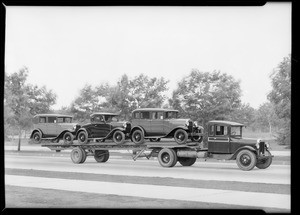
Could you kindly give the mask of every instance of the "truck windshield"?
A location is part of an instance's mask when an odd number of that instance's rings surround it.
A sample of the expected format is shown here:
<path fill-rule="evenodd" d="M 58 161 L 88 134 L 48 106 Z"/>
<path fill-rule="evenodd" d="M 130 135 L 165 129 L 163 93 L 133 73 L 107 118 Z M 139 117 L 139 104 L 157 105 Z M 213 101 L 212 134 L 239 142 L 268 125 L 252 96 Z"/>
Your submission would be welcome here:
<path fill-rule="evenodd" d="M 241 137 L 242 133 L 242 126 L 232 126 L 231 129 L 231 136 L 240 137 Z"/>

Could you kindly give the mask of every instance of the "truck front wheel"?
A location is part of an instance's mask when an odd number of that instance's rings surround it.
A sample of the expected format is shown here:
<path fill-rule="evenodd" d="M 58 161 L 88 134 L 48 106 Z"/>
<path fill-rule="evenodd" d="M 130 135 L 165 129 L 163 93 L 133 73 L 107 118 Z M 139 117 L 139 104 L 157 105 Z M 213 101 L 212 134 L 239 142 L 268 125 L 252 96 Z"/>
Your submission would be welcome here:
<path fill-rule="evenodd" d="M 177 162 L 177 157 L 176 153 L 173 149 L 165 148 L 163 149 L 161 149 L 158 154 L 158 160 L 161 166 L 164 167 L 171 167 L 175 166 L 175 165 Z"/>
<path fill-rule="evenodd" d="M 252 170 L 255 166 L 257 162 L 257 160 L 256 156 L 252 151 L 245 149 L 243 150 L 242 150 L 237 154 L 236 161 L 237 164 L 240 169 L 246 171 Z"/>
<path fill-rule="evenodd" d="M 269 167 L 271 165 L 272 161 L 272 157 L 268 157 L 266 158 L 258 159 L 256 165 L 257 168 L 261 169 L 265 169 Z M 271 156 L 271 154 L 267 149 L 265 154 L 268 156 Z"/>

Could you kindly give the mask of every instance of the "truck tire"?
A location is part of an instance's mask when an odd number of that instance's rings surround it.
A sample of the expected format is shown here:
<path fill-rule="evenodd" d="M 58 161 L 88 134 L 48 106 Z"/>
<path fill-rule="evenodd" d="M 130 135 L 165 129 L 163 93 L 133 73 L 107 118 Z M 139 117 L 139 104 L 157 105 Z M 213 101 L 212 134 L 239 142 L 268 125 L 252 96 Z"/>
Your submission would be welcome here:
<path fill-rule="evenodd" d="M 178 129 L 174 134 L 174 138 L 177 143 L 177 144 L 181 145 L 186 144 L 186 143 L 188 139 L 188 135 L 186 131 L 182 129 Z"/>
<path fill-rule="evenodd" d="M 144 135 L 142 131 L 138 129 L 136 130 L 134 130 L 131 137 L 132 137 L 132 141 L 136 144 L 139 145 L 144 143 Z"/>
<path fill-rule="evenodd" d="M 66 132 L 63 136 L 63 140 L 64 144 L 69 145 L 73 144 L 74 137 L 72 133 L 70 132 Z"/>
<path fill-rule="evenodd" d="M 269 158 L 262 159 L 258 159 L 256 165 L 257 168 L 261 169 L 265 169 L 269 167 L 271 165 L 272 161 L 272 157 L 267 157 Z M 267 150 L 266 149 L 266 154 L 269 156 L 271 156 L 271 153 Z"/>
<path fill-rule="evenodd" d="M 71 159 L 73 162 L 74 163 L 78 164 L 86 162 L 85 161 L 87 156 L 85 151 L 81 148 L 79 147 L 74 148 L 71 152 Z"/>
<path fill-rule="evenodd" d="M 78 135 L 78 142 L 81 144 L 87 144 L 88 142 L 88 135 L 86 131 L 80 131 Z"/>
<path fill-rule="evenodd" d="M 195 163 L 197 158 L 183 157 L 178 157 L 178 162 L 183 166 L 191 166 Z"/>
<path fill-rule="evenodd" d="M 168 148 L 164 148 L 160 150 L 158 154 L 158 160 L 161 166 L 164 167 L 174 167 L 177 162 L 177 157 L 176 152 L 172 149 Z"/>
<path fill-rule="evenodd" d="M 257 162 L 257 160 L 256 155 L 251 151 L 246 149 L 239 151 L 236 158 L 236 162 L 238 166 L 241 170 L 248 171 L 252 170 L 255 166 Z"/>
<path fill-rule="evenodd" d="M 95 152 L 94 157 L 96 161 L 101 163 L 106 162 L 109 158 L 109 151 L 107 150 L 95 150 Z"/>
<path fill-rule="evenodd" d="M 113 141 L 118 145 L 122 145 L 125 141 L 125 134 L 121 131 L 118 130 L 114 132 L 113 135 Z"/>
<path fill-rule="evenodd" d="M 42 137 L 41 133 L 37 131 L 35 132 L 34 133 L 32 137 L 34 143 L 37 144 L 41 143 Z"/>

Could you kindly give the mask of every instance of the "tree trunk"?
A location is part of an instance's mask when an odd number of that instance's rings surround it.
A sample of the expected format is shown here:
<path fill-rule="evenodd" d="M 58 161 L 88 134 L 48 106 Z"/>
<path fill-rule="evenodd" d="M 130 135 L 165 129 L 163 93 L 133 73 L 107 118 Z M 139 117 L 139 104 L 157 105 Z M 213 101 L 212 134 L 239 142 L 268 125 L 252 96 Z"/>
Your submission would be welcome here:
<path fill-rule="evenodd" d="M 19 134 L 18 145 L 18 151 L 20 151 L 21 141 L 21 130 L 19 130 Z"/>

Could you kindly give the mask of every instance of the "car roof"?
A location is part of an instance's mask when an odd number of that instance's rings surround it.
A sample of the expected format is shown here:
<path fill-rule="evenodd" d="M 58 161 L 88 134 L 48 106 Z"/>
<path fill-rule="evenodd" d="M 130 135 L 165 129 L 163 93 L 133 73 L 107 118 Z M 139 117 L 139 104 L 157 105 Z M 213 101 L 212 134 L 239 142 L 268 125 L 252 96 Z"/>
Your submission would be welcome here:
<path fill-rule="evenodd" d="M 180 112 L 178 110 L 172 109 L 157 108 L 139 108 L 134 110 L 131 112 L 142 111 L 163 111 L 164 112 L 171 111 Z"/>
<path fill-rule="evenodd" d="M 46 116 L 55 117 L 69 117 L 73 118 L 74 117 L 70 115 L 60 114 L 49 113 L 45 114 L 37 114 L 33 117 L 39 117 L 37 116 L 44 117 L 48 117 Z"/>
<path fill-rule="evenodd" d="M 208 124 L 215 124 L 224 125 L 239 126 L 244 126 L 244 124 L 239 123 L 231 121 L 221 120 L 211 120 L 213 121 L 209 121 Z"/>
<path fill-rule="evenodd" d="M 90 115 L 90 117 L 92 117 L 96 115 L 107 115 L 118 116 L 119 114 L 118 113 L 114 113 L 102 112 L 96 112 Z"/>

